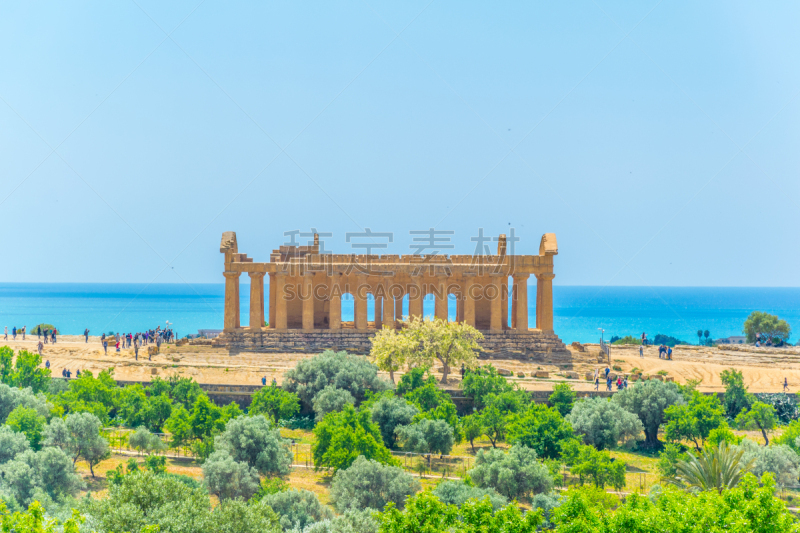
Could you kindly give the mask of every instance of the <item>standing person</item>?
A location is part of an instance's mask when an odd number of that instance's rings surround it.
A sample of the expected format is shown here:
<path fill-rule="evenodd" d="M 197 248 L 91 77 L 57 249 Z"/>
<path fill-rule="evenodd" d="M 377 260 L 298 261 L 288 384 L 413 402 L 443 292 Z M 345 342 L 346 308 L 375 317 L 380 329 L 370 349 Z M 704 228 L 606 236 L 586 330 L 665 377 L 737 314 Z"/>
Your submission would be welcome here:
<path fill-rule="evenodd" d="M 41 326 L 37 326 L 36 329 L 37 333 L 37 337 L 40 341 L 41 340 L 42 330 Z"/>
<path fill-rule="evenodd" d="M 49 371 L 50 367 L 50 363 L 48 359 L 45 364 L 47 370 L 48 369 Z"/>
<path fill-rule="evenodd" d="M 262 381 L 262 386 L 266 386 L 267 379 L 266 376 L 262 376 L 261 383 Z"/>
<path fill-rule="evenodd" d="M 88 343 L 88 341 L 89 331 L 90 331 L 87 327 L 84 332 L 85 339 L 85 343 Z"/>
<path fill-rule="evenodd" d="M 462 362 L 461 369 L 461 376 L 462 380 L 464 379 L 465 375 L 465 366 Z"/>
<path fill-rule="evenodd" d="M 4 326 L 4 340 L 9 340 L 7 339 L 8 335 L 8 330 L 7 326 Z"/>
<path fill-rule="evenodd" d="M 786 377 L 784 378 L 783 391 L 784 393 L 788 391 L 788 378 Z"/>
<path fill-rule="evenodd" d="M 107 348 L 108 344 L 107 339 L 105 333 L 103 333 L 101 337 L 101 340 L 104 351 L 104 354 L 107 355 Z"/>
<path fill-rule="evenodd" d="M 12 340 L 16 340 L 17 330 L 16 326 L 15 328 L 14 326 L 12 329 Z"/>
<path fill-rule="evenodd" d="M 599 374 L 596 374 L 595 379 L 595 390 L 598 391 L 599 391 Z"/>
<path fill-rule="evenodd" d="M 138 343 L 138 339 L 134 339 L 133 344 L 135 355 L 135 360 L 139 361 L 138 360 L 138 350 L 139 348 Z"/>
<path fill-rule="evenodd" d="M 673 352 L 672 347 L 667 347 L 667 358 L 668 360 L 672 360 L 672 354 Z"/>
<path fill-rule="evenodd" d="M 640 358 L 643 358 L 643 346 L 640 346 L 639 352 L 640 354 Z"/>
<path fill-rule="evenodd" d="M 623 381 L 623 388 L 626 389 L 628 388 L 628 380 L 627 376 L 626 376 Z"/>
<path fill-rule="evenodd" d="M 115 341 L 117 345 L 117 347 L 120 340 L 120 335 L 117 331 L 117 333 L 115 333 Z"/>
<path fill-rule="evenodd" d="M 38 352 L 41 357 L 43 349 L 43 344 L 41 340 L 39 340 L 37 347 L 38 348 Z M 49 368 L 49 360 L 47 364 Z"/>
<path fill-rule="evenodd" d="M 57 341 L 57 330 L 55 327 L 53 330 L 52 337 L 52 341 L 54 345 Z"/>
<path fill-rule="evenodd" d="M 22 331 L 22 339 L 24 342 L 26 335 L 26 326 L 23 326 Z"/>
<path fill-rule="evenodd" d="M 158 349 L 159 351 L 162 340 L 160 335 L 157 335 L 156 340 L 156 345 Z"/>
<path fill-rule="evenodd" d="M 117 339 L 115 344 L 116 352 L 119 353 L 120 351 L 120 341 Z"/>
<path fill-rule="evenodd" d="M 641 336 L 641 341 L 643 346 L 646 346 L 647 342 L 646 334 L 644 331 Z"/>

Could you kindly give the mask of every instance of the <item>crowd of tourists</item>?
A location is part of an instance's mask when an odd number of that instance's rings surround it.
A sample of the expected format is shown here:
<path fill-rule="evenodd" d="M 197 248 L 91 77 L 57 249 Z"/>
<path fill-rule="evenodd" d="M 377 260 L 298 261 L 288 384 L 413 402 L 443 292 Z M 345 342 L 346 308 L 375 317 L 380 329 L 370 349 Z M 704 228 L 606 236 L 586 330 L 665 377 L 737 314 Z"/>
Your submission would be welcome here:
<path fill-rule="evenodd" d="M 174 339 L 174 332 L 170 329 L 162 329 L 159 325 L 157 328 L 147 330 L 142 332 L 122 334 L 118 333 L 111 335 L 102 334 L 101 339 L 105 355 L 107 353 L 109 343 L 113 343 L 116 352 L 119 353 L 121 348 L 134 348 L 135 360 L 138 360 L 138 351 L 140 347 L 154 344 L 159 347 L 164 342 L 172 342 Z M 88 330 L 85 333 L 88 339 Z"/>

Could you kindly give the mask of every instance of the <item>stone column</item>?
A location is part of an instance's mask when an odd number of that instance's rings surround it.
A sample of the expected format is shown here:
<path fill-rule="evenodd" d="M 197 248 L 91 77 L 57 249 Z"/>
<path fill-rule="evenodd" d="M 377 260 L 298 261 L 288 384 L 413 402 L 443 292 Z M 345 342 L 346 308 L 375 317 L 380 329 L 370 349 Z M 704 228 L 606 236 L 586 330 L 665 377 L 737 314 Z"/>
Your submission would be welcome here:
<path fill-rule="evenodd" d="M 513 279 L 514 287 L 516 295 L 515 306 L 515 329 L 519 332 L 527 332 L 529 328 L 528 304 L 527 299 L 528 289 L 526 284 L 530 274 L 516 274 Z"/>
<path fill-rule="evenodd" d="M 489 275 L 492 290 L 488 291 L 487 296 L 491 294 L 490 307 L 490 331 L 497 332 L 502 331 L 502 283 L 502 276 L 498 275 Z"/>
<path fill-rule="evenodd" d="M 435 316 L 446 322 L 448 321 L 448 306 L 447 283 L 447 278 L 443 276 L 438 276 L 436 279 L 436 290 L 437 294 L 435 296 Z"/>
<path fill-rule="evenodd" d="M 510 328 L 516 330 L 517 326 L 516 324 L 517 320 L 518 306 L 518 288 L 515 276 L 511 294 L 511 316 L 510 314 L 511 321 Z"/>
<path fill-rule="evenodd" d="M 509 326 L 509 312 L 508 289 L 508 276 L 504 275 L 502 278 L 500 285 L 501 291 L 502 313 L 501 318 L 501 326 L 505 331 Z"/>
<path fill-rule="evenodd" d="M 303 285 L 301 293 L 304 299 L 302 301 L 302 329 L 307 331 L 314 329 L 314 306 L 313 283 L 313 272 L 305 272 L 302 277 L 302 283 Z"/>
<path fill-rule="evenodd" d="M 383 325 L 388 327 L 394 329 L 395 325 L 394 320 L 394 302 L 392 298 L 388 292 L 390 284 L 388 281 L 386 284 L 386 293 L 383 299 Z"/>
<path fill-rule="evenodd" d="M 287 329 L 288 318 L 287 303 L 284 292 L 286 279 L 286 274 L 281 272 L 275 273 L 275 298 L 276 302 L 275 321 L 275 329 Z"/>
<path fill-rule="evenodd" d="M 276 299 L 275 274 L 270 272 L 269 277 L 269 328 L 276 328 Z"/>
<path fill-rule="evenodd" d="M 384 297 L 379 295 L 374 297 L 374 327 L 377 329 L 381 329 L 383 322 L 382 317 L 383 307 L 383 303 Z"/>
<path fill-rule="evenodd" d="M 464 322 L 470 326 L 475 327 L 475 300 L 472 293 L 475 289 L 475 278 L 474 274 L 465 274 L 464 293 Z"/>
<path fill-rule="evenodd" d="M 263 326 L 264 320 L 264 292 L 263 283 L 265 272 L 249 272 L 250 280 L 250 305 L 249 330 L 256 332 L 260 332 Z"/>
<path fill-rule="evenodd" d="M 331 285 L 331 290 L 329 299 L 330 303 L 329 322 L 329 328 L 332 330 L 341 330 L 341 275 L 335 273 L 330 277 Z"/>
<path fill-rule="evenodd" d="M 409 293 L 409 312 L 410 318 L 419 317 L 423 317 L 423 302 L 424 296 L 422 293 L 422 276 L 411 276 L 413 288 Z M 412 297 L 414 292 L 416 292 L 416 296 Z"/>
<path fill-rule="evenodd" d="M 541 307 L 542 311 L 541 315 L 540 328 L 543 332 L 553 333 L 553 312 L 552 289 L 552 281 L 556 275 L 552 273 L 544 273 L 539 278 L 539 282 L 541 285 Z M 537 317 L 540 315 L 539 311 L 537 308 Z"/>
<path fill-rule="evenodd" d="M 227 271 L 223 273 L 226 279 L 225 290 L 224 331 L 232 331 L 239 328 L 239 305 L 238 292 L 240 272 L 229 272 Z"/>
<path fill-rule="evenodd" d="M 354 314 L 355 328 L 358 330 L 366 330 L 368 326 L 367 307 L 367 303 L 366 294 L 367 290 L 366 283 L 366 276 L 362 275 L 356 276 L 357 282 L 353 295 L 354 297 Z"/>

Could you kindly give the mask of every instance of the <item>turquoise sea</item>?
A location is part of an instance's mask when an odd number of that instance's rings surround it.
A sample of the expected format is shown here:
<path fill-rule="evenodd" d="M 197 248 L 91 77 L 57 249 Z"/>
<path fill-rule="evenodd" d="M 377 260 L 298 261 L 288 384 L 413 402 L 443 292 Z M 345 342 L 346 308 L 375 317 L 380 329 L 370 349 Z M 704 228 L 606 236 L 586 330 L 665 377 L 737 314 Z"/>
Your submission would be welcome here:
<path fill-rule="evenodd" d="M 564 341 L 597 342 L 602 327 L 608 340 L 612 335 L 639 335 L 645 330 L 651 339 L 659 332 L 691 342 L 697 342 L 696 330 L 709 330 L 713 339 L 741 334 L 742 324 L 751 311 L 760 310 L 776 314 L 790 323 L 793 333 L 790 342 L 795 343 L 800 332 L 800 288 L 653 287 L 554 286 L 555 331 Z M 94 335 L 111 331 L 136 332 L 170 322 L 181 337 L 201 329 L 221 329 L 223 321 L 224 284 L 48 284 L 0 283 L 0 328 L 26 325 L 30 328 L 40 323 L 54 324 L 64 334 L 81 334 L 87 326 Z M 249 286 L 241 287 L 242 299 L 242 320 L 247 323 Z M 352 302 L 344 302 L 343 319 L 352 321 Z M 425 303 L 425 314 L 433 314 L 433 301 Z M 535 302 L 535 286 L 530 288 L 529 302 Z M 533 326 L 535 309 L 531 304 L 530 315 Z M 455 306 L 449 305 L 453 316 Z"/>

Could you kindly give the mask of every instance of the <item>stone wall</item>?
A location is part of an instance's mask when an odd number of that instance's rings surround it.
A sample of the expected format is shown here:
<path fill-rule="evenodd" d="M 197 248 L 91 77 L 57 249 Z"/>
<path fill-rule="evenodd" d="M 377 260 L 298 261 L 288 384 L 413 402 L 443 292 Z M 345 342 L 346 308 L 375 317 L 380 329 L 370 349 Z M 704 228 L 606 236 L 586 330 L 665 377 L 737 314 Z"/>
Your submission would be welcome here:
<path fill-rule="evenodd" d="M 365 354 L 371 350 L 371 339 L 375 331 L 366 332 L 353 330 L 325 330 L 307 331 L 297 330 L 252 332 L 242 329 L 234 332 L 225 332 L 211 342 L 215 346 L 239 351 L 317 353 L 329 349 Z M 480 343 L 483 349 L 480 359 L 518 359 L 557 363 L 571 360 L 571 355 L 562 341 L 555 335 L 533 331 L 529 333 L 506 332 L 502 333 L 484 332 L 484 340 Z"/>

